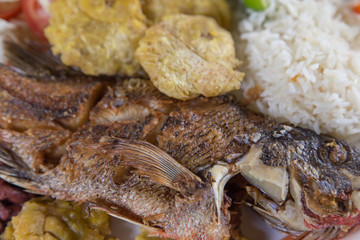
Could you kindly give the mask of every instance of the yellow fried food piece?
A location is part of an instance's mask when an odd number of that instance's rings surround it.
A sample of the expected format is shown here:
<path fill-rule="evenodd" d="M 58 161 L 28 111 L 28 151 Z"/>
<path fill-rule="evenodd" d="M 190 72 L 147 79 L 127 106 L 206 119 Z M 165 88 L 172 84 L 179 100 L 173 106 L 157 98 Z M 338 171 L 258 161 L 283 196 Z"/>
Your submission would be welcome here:
<path fill-rule="evenodd" d="M 46 197 L 40 197 L 25 203 L 21 211 L 17 216 L 13 217 L 1 237 L 2 240 L 88 240 L 115 240 L 118 238 L 109 237 L 110 232 L 109 221 L 109 217 L 103 212 L 96 210 L 91 210 L 87 213 L 84 205 L 51 199 Z"/>
<path fill-rule="evenodd" d="M 134 56 L 139 40 L 143 37 L 146 30 L 146 18 L 142 12 L 139 0 L 114 0 L 110 1 L 90 0 L 63 0 L 52 2 L 50 6 L 51 16 L 49 25 L 45 30 L 45 34 L 52 46 L 52 52 L 56 55 L 60 54 L 62 62 L 67 65 L 80 68 L 85 74 L 94 75 L 106 74 L 107 75 L 121 74 L 128 75 L 133 75 L 141 69 L 140 65 Z"/>
<path fill-rule="evenodd" d="M 231 12 L 227 3 L 226 0 L 180 0 L 182 1 L 174 0 L 141 0 L 142 8 L 144 13 L 151 21 L 156 23 L 160 21 L 162 17 L 172 14 L 176 14 L 181 13 L 191 15 L 202 15 L 212 17 L 222 26 L 226 28 L 230 28 L 231 22 Z"/>
<path fill-rule="evenodd" d="M 87 14 L 92 18 L 97 20 L 111 23 L 112 22 L 124 22 L 132 19 L 130 18 L 135 18 L 140 21 L 144 21 L 145 19 L 144 15 L 142 14 L 140 2 L 136 0 L 79 0 L 79 6 L 80 10 Z"/>
<path fill-rule="evenodd" d="M 146 31 L 146 36 L 139 42 L 139 47 L 136 51 L 136 56 L 153 83 L 159 90 L 167 95 L 178 99 L 185 100 L 194 98 L 202 94 L 207 97 L 219 95 L 240 88 L 240 84 L 244 74 L 233 69 L 241 64 L 235 57 L 235 53 L 234 42 L 229 32 L 218 26 L 216 22 L 212 18 L 201 16 L 192 16 L 179 14 L 166 16 L 163 21 L 151 27 Z"/>

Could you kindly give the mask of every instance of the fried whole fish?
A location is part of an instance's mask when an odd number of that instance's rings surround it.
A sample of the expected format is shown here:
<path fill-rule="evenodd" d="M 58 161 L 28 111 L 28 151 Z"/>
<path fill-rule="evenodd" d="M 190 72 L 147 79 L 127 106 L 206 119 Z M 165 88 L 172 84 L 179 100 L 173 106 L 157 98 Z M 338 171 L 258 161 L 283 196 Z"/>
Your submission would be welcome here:
<path fill-rule="evenodd" d="M 90 112 L 88 122 L 73 132 L 61 127 L 55 129 L 49 125 L 41 125 L 41 131 L 37 133 L 31 123 L 21 130 L 2 125 L 0 137 L 0 161 L 6 165 L 0 165 L 0 176 L 6 180 L 39 194 L 49 195 L 58 199 L 85 202 L 92 208 L 102 209 L 112 215 L 142 226 L 155 236 L 177 239 L 230 239 L 231 218 L 236 219 L 237 212 L 230 214 L 231 199 L 244 201 L 262 215 L 277 229 L 296 234 L 311 232 L 311 236 L 319 236 L 323 239 L 333 239 L 343 234 L 359 223 L 360 195 L 359 191 L 360 161 L 360 150 L 342 141 L 326 135 L 318 135 L 312 131 L 275 122 L 253 113 L 238 104 L 228 95 L 211 98 L 199 98 L 185 102 L 169 98 L 158 91 L 148 80 L 129 79 L 108 87 L 108 91 Z M 1 77 L 0 88 L 7 93 L 11 92 L 5 83 L 14 81 L 24 76 L 5 66 L 1 66 L 1 72 L 9 72 Z M 54 133 L 67 140 L 64 147 L 56 148 L 57 144 L 64 144 L 64 140 L 55 141 Z M 246 189 L 247 195 L 244 199 L 239 189 Z M 8 112 L 0 112 L 0 119 L 6 118 Z M 36 79 L 25 78 L 31 83 L 37 84 Z M 48 156 L 57 156 L 48 162 Z M 231 179 L 231 184 L 226 183 Z"/>

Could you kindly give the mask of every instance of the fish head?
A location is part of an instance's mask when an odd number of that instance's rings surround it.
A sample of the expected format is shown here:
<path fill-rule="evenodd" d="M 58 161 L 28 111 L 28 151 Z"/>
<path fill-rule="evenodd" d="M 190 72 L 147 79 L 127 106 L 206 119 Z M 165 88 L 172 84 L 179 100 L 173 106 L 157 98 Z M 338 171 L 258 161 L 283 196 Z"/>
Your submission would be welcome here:
<path fill-rule="evenodd" d="M 250 198 L 245 202 L 262 215 L 271 225 L 280 230 L 292 233 L 298 233 L 320 229 L 337 228 L 330 234 L 337 234 L 348 229 L 353 226 L 360 223 L 359 206 L 360 192 L 359 183 L 360 165 L 359 161 L 360 153 L 359 149 L 335 138 L 324 135 L 319 135 L 310 130 L 290 127 L 282 127 L 261 137 L 256 144 L 252 145 L 249 151 L 237 164 L 241 173 L 249 183 L 246 188 Z"/>
<path fill-rule="evenodd" d="M 359 149 L 335 138 L 324 135 L 313 135 L 307 142 L 303 142 L 304 148 L 302 152 L 295 150 L 293 156 L 288 165 L 290 180 L 290 187 L 291 197 L 301 203 L 306 216 L 312 219 L 318 218 L 320 220 L 314 221 L 310 221 L 312 227 L 329 226 L 335 223 L 341 225 L 353 225 L 359 223 L 359 205 L 358 198 L 360 186 L 359 184 L 360 168 L 359 160 L 360 158 Z"/>

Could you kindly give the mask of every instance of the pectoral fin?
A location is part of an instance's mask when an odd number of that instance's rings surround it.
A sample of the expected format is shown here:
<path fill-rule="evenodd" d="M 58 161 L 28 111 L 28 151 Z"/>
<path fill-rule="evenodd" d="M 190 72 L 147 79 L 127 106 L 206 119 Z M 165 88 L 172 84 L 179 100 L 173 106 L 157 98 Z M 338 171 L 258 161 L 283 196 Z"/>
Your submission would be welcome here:
<path fill-rule="evenodd" d="M 116 155 L 122 155 L 121 164 L 124 165 L 134 167 L 136 173 L 142 176 L 150 178 L 152 181 L 171 188 L 178 191 L 184 195 L 188 196 L 191 195 L 204 185 L 201 179 L 186 168 L 184 167 L 168 154 L 157 147 L 145 141 L 132 140 L 117 138 L 110 138 L 106 137 L 102 139 L 101 145 L 101 149 L 107 151 L 107 154 Z"/>

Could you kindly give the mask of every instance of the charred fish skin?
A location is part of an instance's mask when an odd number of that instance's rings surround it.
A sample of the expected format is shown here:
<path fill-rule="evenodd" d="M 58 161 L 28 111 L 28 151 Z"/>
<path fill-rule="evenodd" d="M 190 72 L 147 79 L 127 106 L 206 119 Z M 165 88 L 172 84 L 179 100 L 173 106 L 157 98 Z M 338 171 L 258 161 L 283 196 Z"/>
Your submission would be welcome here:
<path fill-rule="evenodd" d="M 0 126 L 7 129 L 24 130 L 34 128 L 54 128 L 58 129 L 65 128 L 71 130 L 75 130 L 87 121 L 89 112 L 101 94 L 103 88 L 103 84 L 85 77 L 59 78 L 48 76 L 44 78 L 35 78 L 24 75 L 7 66 L 0 64 Z"/>
<path fill-rule="evenodd" d="M 90 112 L 90 121 L 71 135 L 58 166 L 41 174 L 34 172 L 19 156 L 17 150 L 1 145 L 0 160 L 7 165 L 0 166 L 0 177 L 36 192 L 67 200 L 86 201 L 93 207 L 102 209 L 113 215 L 144 226 L 155 235 L 177 239 L 229 239 L 229 213 L 227 209 L 231 202 L 222 190 L 228 179 L 237 174 L 243 175 L 248 181 L 247 191 L 250 196 L 246 202 L 282 231 L 298 233 L 319 229 L 337 228 L 336 235 L 359 222 L 358 212 L 359 200 L 358 192 L 359 150 L 339 140 L 304 129 L 281 124 L 252 113 L 236 103 L 228 96 L 212 98 L 200 98 L 184 102 L 165 97 L 154 88 L 148 80 L 130 79 L 109 88 L 107 95 Z M 293 225 L 289 219 L 290 213 L 297 213 L 297 221 Z M 333 175 L 339 180 L 336 184 Z"/>
<path fill-rule="evenodd" d="M 21 172 L 25 178 L 21 184 L 29 179 L 36 181 L 39 187 L 37 191 L 60 199 L 73 200 L 81 202 L 86 201 L 92 207 L 104 210 L 110 214 L 144 226 L 154 234 L 168 238 L 181 239 L 227 239 L 229 235 L 227 225 L 229 217 L 225 206 L 220 219 L 216 214 L 216 210 L 212 190 L 209 185 L 195 186 L 196 192 L 192 195 L 185 195 L 169 187 L 159 184 L 159 181 L 142 177 L 137 174 L 130 174 L 121 164 L 121 159 L 120 138 L 102 139 L 102 144 L 88 144 L 85 137 L 68 147 L 71 149 L 63 159 L 58 167 L 40 176 L 36 174 L 37 180 L 24 168 Z M 139 142 L 135 140 L 129 141 L 123 138 L 130 146 Z M 123 129 L 130 128 L 128 123 Z M 99 151 L 92 149 L 99 147 Z M 142 136 L 140 132 L 135 135 Z M 173 166 L 172 171 L 177 170 Z M 24 187 L 31 188 L 25 184 Z"/>
<path fill-rule="evenodd" d="M 0 145 L 17 153 L 20 158 L 35 172 L 38 173 L 44 172 L 58 165 L 58 160 L 65 151 L 66 142 L 70 136 L 70 131 L 66 130 L 49 129 L 41 128 L 27 130 L 23 132 L 19 132 L 12 130 L 0 128 Z"/>

